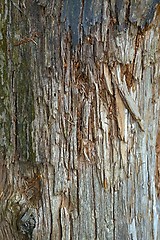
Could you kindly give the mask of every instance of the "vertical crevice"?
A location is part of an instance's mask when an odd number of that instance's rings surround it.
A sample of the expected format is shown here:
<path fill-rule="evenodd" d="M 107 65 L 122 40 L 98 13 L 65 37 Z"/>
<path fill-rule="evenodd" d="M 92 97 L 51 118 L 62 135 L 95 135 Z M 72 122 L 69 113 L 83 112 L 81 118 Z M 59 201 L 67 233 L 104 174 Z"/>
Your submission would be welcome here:
<path fill-rule="evenodd" d="M 13 109 L 12 122 L 13 126 L 14 142 L 14 160 L 17 160 L 19 154 L 18 151 L 18 99 L 17 86 L 15 76 L 15 70 L 13 70 L 12 73 L 12 93 Z"/>
<path fill-rule="evenodd" d="M 96 205 L 97 207 L 96 200 L 96 194 L 94 184 L 94 176 L 95 178 L 94 173 L 94 169 L 92 166 L 92 177 L 91 175 L 92 179 L 92 183 L 93 195 L 93 200 L 94 214 L 94 220 L 95 226 L 94 224 L 95 234 L 95 239 L 99 238 L 98 237 L 98 235 L 97 228 L 98 228 L 97 221 L 96 210 L 97 212 Z"/>
<path fill-rule="evenodd" d="M 73 238 L 74 234 L 74 228 L 72 216 L 72 213 L 70 213 L 69 216 L 70 230 L 70 240 L 71 240 L 75 239 Z M 77 234 L 78 234 L 78 233 L 77 232 Z"/>
<path fill-rule="evenodd" d="M 77 169 L 77 213 L 79 217 L 80 212 L 80 208 L 79 203 L 80 205 L 79 198 L 80 198 L 79 193 L 79 174 Z"/>
<path fill-rule="evenodd" d="M 61 219 L 61 206 L 60 204 L 59 211 L 59 217 L 58 221 L 59 225 L 59 239 L 62 239 L 63 235 L 63 231 Z"/>
<path fill-rule="evenodd" d="M 130 21 L 129 19 L 130 17 L 130 11 L 131 5 L 131 1 L 127 1 L 129 2 L 125 4 L 127 4 L 126 11 L 126 13 L 125 18 L 126 16 L 126 20 L 129 24 Z"/>
<path fill-rule="evenodd" d="M 15 151 L 17 158 L 18 156 L 18 95 L 17 90 L 16 88 L 15 95 Z"/>
<path fill-rule="evenodd" d="M 47 187 L 48 191 L 48 195 L 49 201 L 48 199 L 50 214 L 50 232 L 49 230 L 50 234 L 50 240 L 54 239 L 53 238 L 52 236 L 53 232 L 52 230 L 53 228 L 53 223 L 54 225 L 53 220 L 52 210 L 51 203 L 51 196 L 49 196 L 53 193 L 50 189 L 50 185 L 51 186 L 49 183 L 49 181 L 50 181 L 48 177 L 49 176 L 48 167 L 49 167 L 48 165 L 46 169 L 47 173 L 47 176 L 48 180 L 47 178 L 48 185 L 48 189 Z M 49 216 L 48 217 L 49 219 Z"/>
<path fill-rule="evenodd" d="M 115 207 L 115 203 L 116 205 L 115 200 L 115 187 L 112 187 L 112 191 L 113 205 L 113 240 L 116 240 L 116 217 L 115 210 L 116 212 Z"/>

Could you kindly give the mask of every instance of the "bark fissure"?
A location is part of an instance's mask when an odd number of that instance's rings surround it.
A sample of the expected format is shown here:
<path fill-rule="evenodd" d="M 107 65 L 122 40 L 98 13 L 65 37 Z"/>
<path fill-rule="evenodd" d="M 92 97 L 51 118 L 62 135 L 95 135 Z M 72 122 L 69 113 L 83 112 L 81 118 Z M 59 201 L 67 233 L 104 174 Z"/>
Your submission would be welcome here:
<path fill-rule="evenodd" d="M 63 240 L 76 239 L 153 239 L 157 240 L 160 233 L 159 222 L 159 139 L 156 147 L 156 139 L 158 127 L 159 91 L 159 5 L 155 5 L 159 1 L 101 1 L 68 1 L 24 0 L 23 3 L 15 0 L 2 0 L 0 11 L 0 94 L 1 101 L 0 108 L 0 215 L 0 236 L 2 240 L 31 238 L 40 240 L 47 239 Z"/>

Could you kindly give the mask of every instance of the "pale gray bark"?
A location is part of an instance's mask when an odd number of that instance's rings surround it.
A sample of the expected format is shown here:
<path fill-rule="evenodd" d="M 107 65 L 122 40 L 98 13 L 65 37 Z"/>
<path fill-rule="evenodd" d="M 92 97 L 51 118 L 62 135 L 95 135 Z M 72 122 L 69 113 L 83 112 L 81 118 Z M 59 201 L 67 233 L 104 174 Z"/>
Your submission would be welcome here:
<path fill-rule="evenodd" d="M 0 239 L 5 240 L 19 239 L 56 240 L 118 239 L 133 239 L 158 240 L 160 235 L 159 214 L 159 164 L 156 165 L 156 153 L 159 160 L 158 139 L 156 144 L 159 112 L 159 72 L 160 64 L 159 53 L 160 31 L 159 14 L 160 8 L 157 1 L 85 1 L 7 0 L 2 0 L 1 6 L 0 45 L 0 96 L 1 100 L 0 109 L 0 171 Z"/>

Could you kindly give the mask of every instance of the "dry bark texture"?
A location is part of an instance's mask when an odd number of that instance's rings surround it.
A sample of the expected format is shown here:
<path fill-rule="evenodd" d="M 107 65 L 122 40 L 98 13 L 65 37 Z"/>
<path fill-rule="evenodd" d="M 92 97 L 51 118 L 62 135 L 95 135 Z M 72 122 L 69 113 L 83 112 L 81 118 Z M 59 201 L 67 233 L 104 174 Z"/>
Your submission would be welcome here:
<path fill-rule="evenodd" d="M 102 240 L 135 239 L 156 240 L 160 236 L 159 213 L 159 167 L 155 171 L 156 161 L 156 142 L 158 127 L 159 96 L 160 40 L 160 7 L 155 0 L 139 1 L 114 0 L 110 1 L 76 0 L 71 1 L 63 0 L 1 0 L 0 11 L 0 145 L 0 240 L 30 239 L 41 240 L 77 240 L 97 239 Z"/>

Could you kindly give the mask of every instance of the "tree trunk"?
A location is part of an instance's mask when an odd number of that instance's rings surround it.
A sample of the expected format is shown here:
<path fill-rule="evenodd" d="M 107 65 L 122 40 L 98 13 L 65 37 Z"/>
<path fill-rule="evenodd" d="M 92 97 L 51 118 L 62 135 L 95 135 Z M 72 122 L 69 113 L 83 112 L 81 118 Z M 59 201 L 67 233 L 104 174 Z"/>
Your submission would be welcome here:
<path fill-rule="evenodd" d="M 160 161 L 159 154 L 160 138 L 158 134 L 159 101 L 160 37 L 160 7 L 155 0 L 137 1 L 115 0 L 111 1 L 75 0 L 71 1 L 63 0 L 1 0 L 0 13 L 0 118 L 0 239 L 5 240 L 31 239 L 38 240 L 77 240 L 97 239 L 101 240 L 124 239 L 122 240 L 134 239 L 156 240 L 160 234 L 159 216 L 160 210 L 159 196 L 160 188 Z"/>

